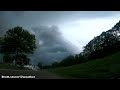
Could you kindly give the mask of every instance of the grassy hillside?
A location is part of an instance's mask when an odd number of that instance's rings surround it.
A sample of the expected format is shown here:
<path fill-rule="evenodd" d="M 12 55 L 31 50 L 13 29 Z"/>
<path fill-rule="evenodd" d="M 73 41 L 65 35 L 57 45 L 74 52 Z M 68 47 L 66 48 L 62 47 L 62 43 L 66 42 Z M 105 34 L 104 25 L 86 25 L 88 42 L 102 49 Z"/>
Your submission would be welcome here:
<path fill-rule="evenodd" d="M 114 54 L 104 58 L 95 60 L 80 64 L 67 67 L 56 68 L 54 69 L 49 69 L 49 71 L 54 73 L 58 74 L 67 78 L 72 78 L 87 79 L 111 79 L 115 78 L 120 77 L 120 52 L 115 54 Z"/>

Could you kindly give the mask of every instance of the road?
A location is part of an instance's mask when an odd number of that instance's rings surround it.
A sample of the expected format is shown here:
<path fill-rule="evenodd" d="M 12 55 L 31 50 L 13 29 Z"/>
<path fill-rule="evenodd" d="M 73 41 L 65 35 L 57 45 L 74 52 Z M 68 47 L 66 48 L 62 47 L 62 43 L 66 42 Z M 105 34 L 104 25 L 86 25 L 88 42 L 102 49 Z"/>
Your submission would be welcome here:
<path fill-rule="evenodd" d="M 64 78 L 57 75 L 44 70 L 39 71 L 25 70 L 14 70 L 4 69 L 0 69 L 0 76 L 3 76 L 1 75 L 6 76 L 21 76 L 19 75 L 26 76 L 35 76 L 35 79 L 62 79 Z"/>

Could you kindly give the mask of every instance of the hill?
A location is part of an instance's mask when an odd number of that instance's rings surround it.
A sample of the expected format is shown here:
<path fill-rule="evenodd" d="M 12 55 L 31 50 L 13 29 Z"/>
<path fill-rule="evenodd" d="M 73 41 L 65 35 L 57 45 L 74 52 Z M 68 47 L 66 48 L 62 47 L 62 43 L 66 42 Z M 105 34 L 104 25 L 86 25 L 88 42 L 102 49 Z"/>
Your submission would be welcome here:
<path fill-rule="evenodd" d="M 120 76 L 120 52 L 113 54 L 104 58 L 98 59 L 92 61 L 88 61 L 88 62 L 76 65 L 65 67 L 58 68 L 52 69 L 47 70 L 51 72 L 52 72 L 67 78 L 71 78 L 86 79 L 110 79 L 119 78 Z"/>

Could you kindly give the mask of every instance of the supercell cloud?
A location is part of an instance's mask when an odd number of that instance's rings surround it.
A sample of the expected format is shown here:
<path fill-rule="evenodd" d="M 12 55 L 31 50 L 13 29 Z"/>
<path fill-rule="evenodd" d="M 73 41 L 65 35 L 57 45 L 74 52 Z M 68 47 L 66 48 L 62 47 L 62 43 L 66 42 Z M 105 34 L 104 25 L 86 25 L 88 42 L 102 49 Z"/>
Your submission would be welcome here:
<path fill-rule="evenodd" d="M 32 59 L 32 63 L 36 63 L 40 61 L 41 61 L 46 64 L 52 63 L 53 62 L 62 60 L 64 58 L 69 55 L 74 54 L 76 53 L 74 49 L 76 47 L 71 45 L 73 44 L 71 44 L 64 39 L 61 33 L 57 27 L 57 26 L 48 27 L 46 26 L 38 26 L 40 27 L 35 27 L 31 29 L 36 36 L 37 40 L 37 46 L 38 48 L 36 49 L 34 54 L 33 55 Z"/>

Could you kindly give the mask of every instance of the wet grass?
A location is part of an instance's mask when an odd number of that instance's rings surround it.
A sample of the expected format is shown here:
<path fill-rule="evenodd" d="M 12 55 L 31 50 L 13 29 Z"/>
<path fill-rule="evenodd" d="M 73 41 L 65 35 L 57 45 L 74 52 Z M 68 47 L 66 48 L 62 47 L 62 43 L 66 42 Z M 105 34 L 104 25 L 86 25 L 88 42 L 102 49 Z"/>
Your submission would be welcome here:
<path fill-rule="evenodd" d="M 64 77 L 67 78 L 74 79 L 72 78 L 83 79 L 111 79 L 116 78 L 120 76 L 120 52 L 115 54 L 114 54 L 101 59 L 97 59 L 95 60 L 89 61 L 85 63 L 80 64 L 67 67 L 56 68 L 54 69 L 49 69 L 48 71 L 55 73 Z"/>

